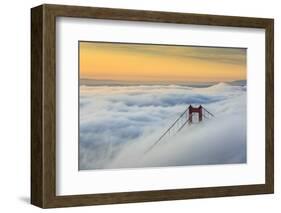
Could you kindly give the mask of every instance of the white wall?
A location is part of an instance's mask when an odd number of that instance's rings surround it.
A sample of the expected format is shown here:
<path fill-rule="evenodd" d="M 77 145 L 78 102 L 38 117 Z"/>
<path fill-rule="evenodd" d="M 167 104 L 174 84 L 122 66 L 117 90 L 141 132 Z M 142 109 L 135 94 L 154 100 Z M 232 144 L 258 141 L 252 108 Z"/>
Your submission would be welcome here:
<path fill-rule="evenodd" d="M 22 212 L 37 212 L 41 209 L 29 205 L 30 171 L 30 69 L 30 8 L 45 2 L 37 0 L 32 0 L 20 1 L 10 0 L 1 2 L 0 13 L 1 19 L 0 46 L 1 60 L 0 58 L 1 72 L 0 82 L 1 100 L 0 121 L 1 129 L 1 142 L 2 146 L 0 149 L 1 166 L 0 187 L 0 206 L 1 212 L 6 212 L 19 209 Z M 263 211 L 276 212 L 280 202 L 281 194 L 280 190 L 281 186 L 279 181 L 280 177 L 281 148 L 278 143 L 280 140 L 280 123 L 281 113 L 276 110 L 275 146 L 275 160 L 276 164 L 275 169 L 275 178 L 276 182 L 274 195 L 264 195 L 206 199 L 162 202 L 117 205 L 90 207 L 67 208 L 69 212 L 81 211 L 84 212 L 124 212 L 122 213 L 137 211 L 141 212 L 150 211 L 173 212 L 203 212 L 207 211 L 226 212 L 241 212 L 259 210 Z M 154 10 L 231 15 L 265 17 L 275 18 L 275 59 L 280 58 L 280 42 L 281 18 L 279 1 L 270 0 L 262 1 L 253 1 L 237 0 L 233 1 L 223 0 L 195 0 L 191 1 L 173 0 L 168 1 L 160 0 L 141 0 L 137 1 L 123 0 L 116 1 L 112 0 L 86 1 L 65 0 L 55 1 L 50 0 L 48 3 L 111 7 Z M 275 98 L 276 109 L 281 107 L 280 96 L 277 91 L 281 91 L 280 78 L 280 63 L 276 59 L 275 66 L 275 89 L 276 93 Z M 64 212 L 66 209 L 57 209 L 52 211 Z"/>

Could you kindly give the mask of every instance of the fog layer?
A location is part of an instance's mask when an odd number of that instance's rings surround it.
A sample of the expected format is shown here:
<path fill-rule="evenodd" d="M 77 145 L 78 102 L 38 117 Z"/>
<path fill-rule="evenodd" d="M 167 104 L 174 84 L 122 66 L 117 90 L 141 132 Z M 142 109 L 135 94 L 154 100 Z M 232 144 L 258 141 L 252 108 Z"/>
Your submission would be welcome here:
<path fill-rule="evenodd" d="M 185 86 L 172 85 L 146 86 L 80 86 L 80 120 L 79 169 L 108 169 L 173 166 L 242 163 L 246 163 L 246 86 L 232 86 L 228 84 L 221 83 L 216 85 L 204 88 L 196 88 Z M 154 143 L 188 106 L 190 104 L 203 106 L 215 115 L 215 117 L 200 123 L 184 127 L 178 134 L 163 141 L 147 152 L 148 148 Z"/>

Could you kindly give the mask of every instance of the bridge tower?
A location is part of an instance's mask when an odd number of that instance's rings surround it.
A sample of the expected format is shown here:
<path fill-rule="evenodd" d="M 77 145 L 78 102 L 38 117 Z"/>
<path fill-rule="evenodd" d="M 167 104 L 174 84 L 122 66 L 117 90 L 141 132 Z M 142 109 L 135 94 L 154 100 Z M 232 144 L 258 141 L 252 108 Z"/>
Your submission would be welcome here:
<path fill-rule="evenodd" d="M 193 107 L 191 104 L 188 108 L 188 112 L 189 112 L 188 114 L 189 118 L 188 116 L 189 123 L 192 123 L 193 122 L 192 117 L 193 117 L 193 113 L 198 113 L 199 121 L 200 122 L 201 122 L 203 117 L 203 113 L 202 111 L 203 107 L 201 105 L 198 107 Z"/>

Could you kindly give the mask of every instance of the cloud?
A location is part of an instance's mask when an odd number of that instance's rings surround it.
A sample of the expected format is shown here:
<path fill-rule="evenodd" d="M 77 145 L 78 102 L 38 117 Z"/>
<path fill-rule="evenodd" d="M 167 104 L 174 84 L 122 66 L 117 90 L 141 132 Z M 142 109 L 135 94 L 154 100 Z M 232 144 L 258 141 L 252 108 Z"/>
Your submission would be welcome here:
<path fill-rule="evenodd" d="M 235 163 L 246 163 L 246 92 L 244 87 L 220 84 L 206 88 L 195 88 L 184 86 L 171 85 L 167 86 L 162 85 L 148 86 L 111 86 L 81 87 L 80 104 L 80 124 L 79 165 L 80 169 L 137 168 L 142 167 L 197 165 Z M 193 126 L 187 126 L 180 133 L 156 146 L 151 151 L 145 152 L 190 104 L 197 105 L 201 104 L 217 116 L 213 119 Z"/>

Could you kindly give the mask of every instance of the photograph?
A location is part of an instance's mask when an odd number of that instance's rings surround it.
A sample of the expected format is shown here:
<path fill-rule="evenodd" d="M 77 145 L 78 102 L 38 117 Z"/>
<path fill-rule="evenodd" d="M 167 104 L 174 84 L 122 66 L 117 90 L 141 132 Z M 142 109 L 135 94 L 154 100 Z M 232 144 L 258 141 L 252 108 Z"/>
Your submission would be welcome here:
<path fill-rule="evenodd" d="M 52 208 L 177 200 L 268 194 L 274 194 L 274 27 L 274 18 L 266 15 L 253 14 L 249 16 L 238 13 L 219 15 L 215 6 L 209 5 L 210 12 L 202 13 L 173 10 L 169 7 L 165 10 L 157 9 L 159 4 L 154 5 L 153 10 L 134 7 L 106 7 L 46 4 L 31 7 L 30 33 L 31 37 L 30 72 L 31 113 L 30 138 L 30 203 L 41 208 Z"/>
<path fill-rule="evenodd" d="M 234 47 L 218 47 L 164 44 L 125 43 L 84 41 L 79 41 L 78 45 L 79 59 L 79 170 L 113 169 L 188 166 L 216 165 L 229 164 L 247 164 L 247 49 Z"/>

